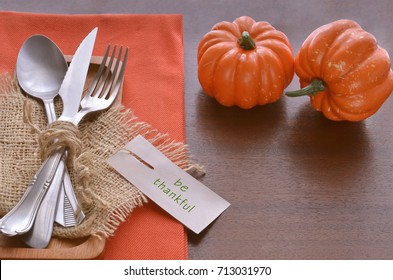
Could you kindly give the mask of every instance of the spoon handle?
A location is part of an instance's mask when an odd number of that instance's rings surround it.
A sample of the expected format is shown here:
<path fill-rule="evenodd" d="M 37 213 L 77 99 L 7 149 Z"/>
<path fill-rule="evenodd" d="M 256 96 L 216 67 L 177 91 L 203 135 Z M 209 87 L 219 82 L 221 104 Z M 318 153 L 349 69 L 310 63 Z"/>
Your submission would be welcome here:
<path fill-rule="evenodd" d="M 23 241 L 31 247 L 36 248 L 46 248 L 50 241 L 52 235 L 54 218 L 56 214 L 58 200 L 59 200 L 60 189 L 62 188 L 62 183 L 64 174 L 64 161 L 61 160 L 58 166 L 53 180 L 46 194 L 44 199 L 41 204 L 37 213 L 36 219 L 31 229 L 27 233 L 23 235 Z"/>
<path fill-rule="evenodd" d="M 42 165 L 33 178 L 29 186 L 20 200 L 11 211 L 8 212 L 0 221 L 0 230 L 3 234 L 11 236 L 27 233 L 32 226 L 41 203 L 56 173 L 57 167 L 65 154 L 65 149 L 60 150 L 60 151 L 50 155 Z"/>

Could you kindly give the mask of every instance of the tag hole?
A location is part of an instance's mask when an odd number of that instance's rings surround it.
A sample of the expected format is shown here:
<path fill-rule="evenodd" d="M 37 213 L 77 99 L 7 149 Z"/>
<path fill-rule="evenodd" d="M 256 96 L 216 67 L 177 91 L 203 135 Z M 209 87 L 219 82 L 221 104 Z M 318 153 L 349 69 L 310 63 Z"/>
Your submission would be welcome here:
<path fill-rule="evenodd" d="M 132 152 L 128 150 L 126 151 L 130 153 L 130 155 L 131 155 L 136 159 L 149 168 L 153 170 L 154 170 L 154 167 L 145 161 L 137 155 Z"/>

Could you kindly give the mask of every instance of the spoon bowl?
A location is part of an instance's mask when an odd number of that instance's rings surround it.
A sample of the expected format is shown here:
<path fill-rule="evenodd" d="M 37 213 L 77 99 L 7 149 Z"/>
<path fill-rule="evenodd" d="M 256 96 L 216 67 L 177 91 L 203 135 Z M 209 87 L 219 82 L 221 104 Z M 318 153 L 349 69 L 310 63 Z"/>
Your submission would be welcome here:
<path fill-rule="evenodd" d="M 58 93 L 58 91 L 68 68 L 68 66 L 63 54 L 54 42 L 42 35 L 33 35 L 27 39 L 20 49 L 17 60 L 16 69 L 16 73 L 18 81 L 22 89 L 28 94 L 34 97 L 44 100 L 52 100 Z"/>

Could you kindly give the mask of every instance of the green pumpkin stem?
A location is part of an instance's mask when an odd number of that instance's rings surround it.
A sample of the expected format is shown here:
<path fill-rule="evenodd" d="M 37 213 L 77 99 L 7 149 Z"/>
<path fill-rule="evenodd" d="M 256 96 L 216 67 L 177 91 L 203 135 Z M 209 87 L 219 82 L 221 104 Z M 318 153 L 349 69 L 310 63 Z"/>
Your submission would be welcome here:
<path fill-rule="evenodd" d="M 310 84 L 303 88 L 295 91 L 286 92 L 285 95 L 289 96 L 290 97 L 295 97 L 307 95 L 311 95 L 315 96 L 318 92 L 324 91 L 326 88 L 326 87 L 325 83 L 321 80 L 317 79 L 313 79 Z"/>
<path fill-rule="evenodd" d="M 238 44 L 239 42 L 240 47 L 246 50 L 251 50 L 255 49 L 255 43 L 250 35 L 247 31 L 243 31 L 242 33 L 242 37 L 238 39 Z"/>

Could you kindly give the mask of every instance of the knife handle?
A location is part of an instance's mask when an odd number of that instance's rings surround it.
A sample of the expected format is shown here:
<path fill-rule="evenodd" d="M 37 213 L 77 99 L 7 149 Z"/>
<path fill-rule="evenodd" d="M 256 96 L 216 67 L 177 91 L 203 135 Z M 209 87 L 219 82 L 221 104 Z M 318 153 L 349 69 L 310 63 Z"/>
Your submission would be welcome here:
<path fill-rule="evenodd" d="M 7 213 L 0 221 L 0 230 L 4 235 L 12 236 L 26 233 L 31 228 L 36 216 L 39 207 L 53 179 L 59 164 L 65 153 L 64 154 L 65 149 L 62 149 L 57 152 L 49 156 L 36 173 L 21 199 L 10 212 Z"/>

